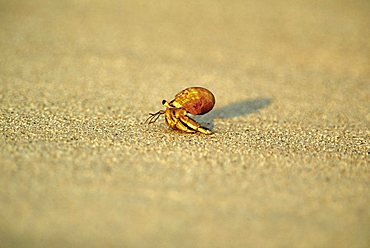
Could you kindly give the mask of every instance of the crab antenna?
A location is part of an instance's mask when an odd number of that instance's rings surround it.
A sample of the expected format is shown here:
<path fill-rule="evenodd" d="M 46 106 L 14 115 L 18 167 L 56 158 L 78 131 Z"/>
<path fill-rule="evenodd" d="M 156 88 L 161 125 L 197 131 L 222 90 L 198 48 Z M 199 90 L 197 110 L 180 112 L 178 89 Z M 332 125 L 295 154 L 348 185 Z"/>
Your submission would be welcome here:
<path fill-rule="evenodd" d="M 165 111 L 161 110 L 155 113 L 149 113 L 150 116 L 148 117 L 144 123 L 146 123 L 151 124 L 156 122 L 160 116 L 161 115 L 165 113 L 163 112 Z"/>

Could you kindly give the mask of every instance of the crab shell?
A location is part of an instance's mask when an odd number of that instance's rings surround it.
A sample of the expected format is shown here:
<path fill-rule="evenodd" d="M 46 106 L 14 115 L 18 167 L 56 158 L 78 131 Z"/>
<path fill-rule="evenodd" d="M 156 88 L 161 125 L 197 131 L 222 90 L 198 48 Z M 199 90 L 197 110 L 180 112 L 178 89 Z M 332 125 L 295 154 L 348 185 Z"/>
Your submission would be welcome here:
<path fill-rule="evenodd" d="M 208 90 L 204 88 L 200 87 L 192 87 L 185 89 L 180 92 L 176 94 L 175 99 L 171 101 L 171 104 L 177 108 L 183 108 L 188 112 L 193 115 L 202 115 L 210 111 L 214 107 L 215 103 L 215 98 L 213 94 Z"/>

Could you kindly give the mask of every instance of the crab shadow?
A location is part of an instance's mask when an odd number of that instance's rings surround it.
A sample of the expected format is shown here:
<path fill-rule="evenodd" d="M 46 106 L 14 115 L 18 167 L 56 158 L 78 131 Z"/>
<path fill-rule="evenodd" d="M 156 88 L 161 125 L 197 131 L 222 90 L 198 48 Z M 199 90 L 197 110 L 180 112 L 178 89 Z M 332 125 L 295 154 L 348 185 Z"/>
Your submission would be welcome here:
<path fill-rule="evenodd" d="M 262 109 L 268 106 L 271 102 L 271 98 L 258 98 L 256 99 L 239 101 L 239 102 L 232 103 L 221 108 L 217 108 L 204 116 L 194 116 L 194 119 L 203 124 L 208 128 L 212 130 L 214 129 L 214 119 L 226 119 L 244 116 L 250 114 L 257 112 Z"/>

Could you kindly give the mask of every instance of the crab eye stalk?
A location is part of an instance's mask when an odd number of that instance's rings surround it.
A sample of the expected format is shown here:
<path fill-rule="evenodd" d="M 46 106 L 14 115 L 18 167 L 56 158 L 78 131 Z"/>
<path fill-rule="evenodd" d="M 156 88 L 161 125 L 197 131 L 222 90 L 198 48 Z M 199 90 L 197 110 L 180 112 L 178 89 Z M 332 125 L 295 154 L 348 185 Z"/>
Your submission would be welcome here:
<path fill-rule="evenodd" d="M 162 100 L 162 105 L 163 105 L 168 108 L 172 107 L 168 101 L 164 100 Z"/>

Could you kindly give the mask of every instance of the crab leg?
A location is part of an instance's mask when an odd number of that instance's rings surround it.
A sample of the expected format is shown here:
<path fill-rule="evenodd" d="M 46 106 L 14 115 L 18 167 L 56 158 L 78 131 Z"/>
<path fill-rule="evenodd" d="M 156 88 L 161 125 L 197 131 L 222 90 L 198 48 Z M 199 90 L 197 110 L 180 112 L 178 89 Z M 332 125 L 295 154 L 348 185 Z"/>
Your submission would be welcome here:
<path fill-rule="evenodd" d="M 165 117 L 166 123 L 169 127 L 173 129 L 177 129 L 177 127 L 176 126 L 179 121 L 176 117 L 173 111 L 173 108 L 167 108 L 165 112 Z"/>
<path fill-rule="evenodd" d="M 176 114 L 176 118 L 181 119 L 179 120 L 187 126 L 185 127 L 187 127 L 196 131 L 198 131 L 204 134 L 209 134 L 213 133 L 211 131 L 204 128 L 197 122 L 191 118 L 186 115 L 186 111 L 182 109 L 178 109 L 175 114 Z"/>
<path fill-rule="evenodd" d="M 177 110 L 172 108 L 168 108 L 165 114 L 166 116 L 165 121 L 166 119 L 166 123 L 170 128 L 180 130 L 185 132 L 192 133 L 196 131 L 188 127 L 183 123 L 181 121 L 176 115 Z"/>
<path fill-rule="evenodd" d="M 176 127 L 176 128 L 180 130 L 188 133 L 192 133 L 196 132 L 196 131 L 190 128 L 183 123 L 182 122 L 181 120 L 177 122 Z"/>
<path fill-rule="evenodd" d="M 201 126 L 201 125 L 191 118 L 187 116 L 181 116 L 180 118 L 182 122 L 186 123 L 186 125 L 195 130 L 200 132 L 204 134 L 211 134 L 213 133 L 209 130 L 202 127 Z"/>

